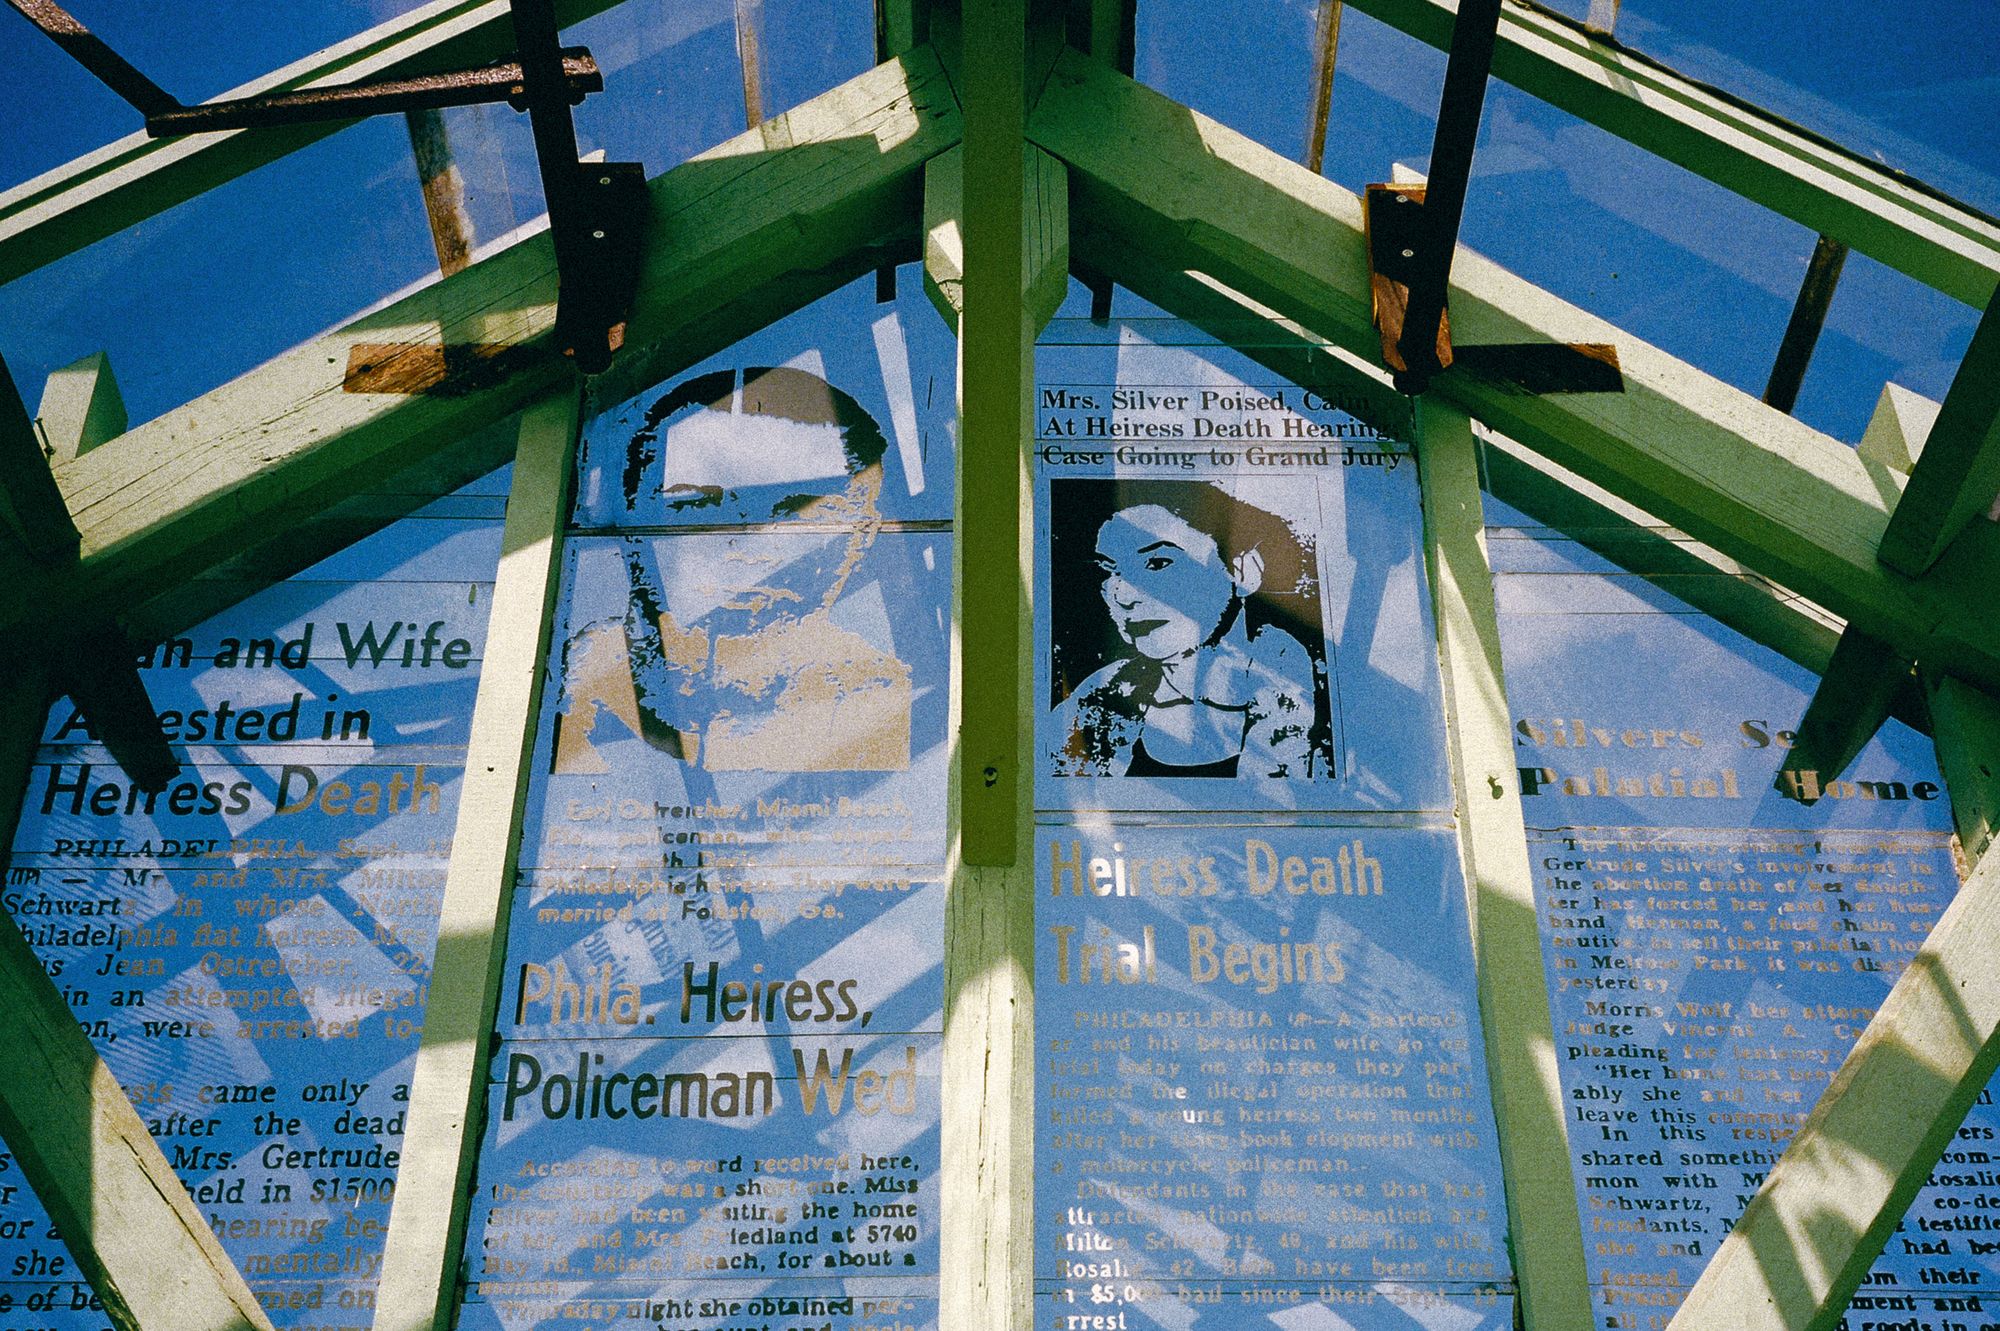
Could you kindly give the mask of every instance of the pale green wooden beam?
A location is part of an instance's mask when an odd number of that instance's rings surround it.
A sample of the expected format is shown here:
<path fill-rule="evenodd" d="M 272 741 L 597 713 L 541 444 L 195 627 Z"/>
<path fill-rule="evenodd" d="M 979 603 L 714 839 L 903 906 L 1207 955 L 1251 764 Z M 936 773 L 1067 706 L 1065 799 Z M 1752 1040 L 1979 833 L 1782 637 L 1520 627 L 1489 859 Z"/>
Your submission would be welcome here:
<path fill-rule="evenodd" d="M 1851 627 L 1844 631 L 1798 726 L 1795 741 L 1785 755 L 1778 776 L 1780 790 L 1808 805 L 1817 801 L 1826 784 L 1838 779 L 1891 715 L 1896 700 L 1911 684 L 1913 662 L 1888 644 Z"/>
<path fill-rule="evenodd" d="M 1035 323 L 1024 295 L 1030 285 L 1024 241 L 1034 214 L 1023 131 L 1030 93 L 1029 0 L 963 0 L 959 38 L 971 58 L 956 63 L 964 112 L 962 317 L 959 322 L 959 448 L 955 493 L 953 681 L 956 751 L 950 781 L 953 835 L 945 927 L 945 1030 L 943 1060 L 939 1326 L 960 1328 L 1026 1328 L 1033 1325 L 1033 1044 L 1032 676 L 1027 657 L 1033 613 L 1030 469 Z"/>
<path fill-rule="evenodd" d="M 1068 291 L 1070 230 L 1067 208 L 1067 169 L 1043 150 L 1024 143 L 1023 301 L 1034 330 L 1039 332 L 1059 309 Z M 957 328 L 963 308 L 963 147 L 935 156 L 925 166 L 924 209 L 924 284 L 926 293 L 945 321 Z"/>
<path fill-rule="evenodd" d="M 70 461 L 126 431 L 127 413 L 105 352 L 101 351 L 85 356 L 47 376 L 35 420 L 53 463 Z"/>
<path fill-rule="evenodd" d="M 1893 988 L 1676 1314 L 1669 1331 L 1833 1331 L 1849 1301 L 2000 1062 L 2000 966 L 2000 855 L 1983 857 Z"/>
<path fill-rule="evenodd" d="M 1548 994 L 1541 982 L 1541 940 L 1518 781 L 1512 717 L 1506 697 L 1498 619 L 1486 549 L 1476 447 L 1470 420 L 1454 406 L 1425 400 L 1418 408 L 1417 454 L 1424 512 L 1426 556 L 1435 608 L 1454 790 L 1499 1155 L 1505 1179 L 1509 1239 L 1524 1325 L 1535 1330 L 1594 1326 Z"/>
<path fill-rule="evenodd" d="M 479 681 L 444 892 L 429 999 L 410 1083 L 411 1099 L 373 1324 L 377 1331 L 426 1331 L 453 1325 L 472 1178 L 483 1129 L 488 1057 L 502 978 L 519 843 L 561 565 L 562 528 L 568 514 L 580 396 L 571 384 L 523 412 Z"/>
<path fill-rule="evenodd" d="M 1882 537 L 1879 556 L 1885 565 L 1914 577 L 1924 575 L 1970 523 L 1985 521 L 2000 490 L 2000 300 L 1994 301 L 1983 315 Z"/>
<path fill-rule="evenodd" d="M 1896 383 L 1886 383 L 1857 448 L 1858 454 L 1864 459 L 1907 477 L 1916 464 L 1942 405 Z"/>
<path fill-rule="evenodd" d="M 375 483 L 385 472 L 412 467 L 549 390 L 568 370 L 550 345 L 556 277 L 548 238 L 542 233 L 314 341 L 58 469 L 57 479 L 82 534 L 82 561 L 68 577 L 43 576 L 0 551 L 0 633 L 62 617 L 71 604 L 130 606 L 161 593 Z M 914 251 L 922 162 L 958 142 L 957 108 L 933 55 L 924 49 L 871 71 L 651 181 L 651 234 L 623 353 L 592 385 L 601 400 L 617 400 L 711 353 L 867 270 L 883 256 Z M 443 362 L 440 344 L 477 349 L 462 361 Z M 352 391 L 400 386 L 416 392 Z"/>
<path fill-rule="evenodd" d="M 1950 800 L 1962 852 L 1968 861 L 1980 861 L 2000 830 L 2000 701 L 1956 679 L 1928 675 L 1925 681 L 1935 747 Z"/>
<path fill-rule="evenodd" d="M 9 912 L 0 911 L 0 1131 L 82 1275 L 105 1304 L 104 1316 L 122 1331 L 270 1331 L 271 1323 L 195 1205 L 125 1092 L 101 1059 Z M 12 656 L 3 666 L 7 687 L 0 690 L 0 847 L 12 848 L 32 762 L 51 694 L 45 665 L 32 657 Z M 11 849 L 0 850 L 0 866 L 11 858 Z"/>
<path fill-rule="evenodd" d="M 160 139 L 136 132 L 0 194 L 0 283 L 7 282 L 340 130 L 352 122 L 317 123 Z M 508 0 L 437 0 L 220 95 L 229 98 L 458 68 L 505 58 L 514 48 Z M 558 21 L 566 27 L 612 7 L 619 0 L 556 0 Z M 170 71 L 152 71 L 170 81 Z"/>
<path fill-rule="evenodd" d="M 1461 248 L 1454 262 L 1450 314 L 1459 343 L 1615 343 L 1626 387 L 1623 393 L 1533 396 L 1457 371 L 1440 377 L 1432 390 L 1492 426 L 1921 661 L 2000 690 L 2000 618 L 1986 611 L 2000 563 L 2000 531 L 1968 532 L 1928 578 L 1915 583 L 1881 567 L 1874 556 L 1901 480 L 1861 461 L 1854 451 Z M 1376 354 L 1360 203 L 1352 194 L 1220 125 L 1072 52 L 1060 60 L 1031 120 L 1030 137 L 1071 166 L 1071 211 L 1178 266 L 1202 270 L 1340 346 L 1367 357 Z"/>
<path fill-rule="evenodd" d="M 1530 94 L 1975 307 L 1985 308 L 2000 278 L 2000 224 L 1920 183 L 1736 99 L 1722 95 L 1574 21 L 1539 7 L 1511 3 L 1503 9 L 1492 73 Z M 1348 0 L 1354 7 L 1439 49 L 1448 49 L 1456 0 Z"/>

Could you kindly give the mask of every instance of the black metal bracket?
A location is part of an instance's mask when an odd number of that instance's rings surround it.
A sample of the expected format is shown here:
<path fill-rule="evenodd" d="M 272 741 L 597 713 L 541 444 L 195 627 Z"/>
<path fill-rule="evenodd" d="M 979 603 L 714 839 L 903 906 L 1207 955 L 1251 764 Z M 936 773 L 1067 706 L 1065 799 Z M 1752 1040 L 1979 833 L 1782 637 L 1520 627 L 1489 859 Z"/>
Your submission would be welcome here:
<path fill-rule="evenodd" d="M 551 0 L 511 0 L 517 59 L 461 70 L 272 93 L 187 106 L 170 96 L 52 0 L 5 1 L 145 117 L 146 131 L 156 137 L 355 119 L 380 114 L 505 101 L 531 118 L 558 268 L 559 293 L 555 335 L 559 346 L 587 374 L 601 373 L 623 342 L 624 323 L 634 298 L 649 207 L 642 164 L 583 162 L 578 155 L 570 111 L 585 95 L 603 90 L 603 77 L 587 48 L 560 46 Z"/>

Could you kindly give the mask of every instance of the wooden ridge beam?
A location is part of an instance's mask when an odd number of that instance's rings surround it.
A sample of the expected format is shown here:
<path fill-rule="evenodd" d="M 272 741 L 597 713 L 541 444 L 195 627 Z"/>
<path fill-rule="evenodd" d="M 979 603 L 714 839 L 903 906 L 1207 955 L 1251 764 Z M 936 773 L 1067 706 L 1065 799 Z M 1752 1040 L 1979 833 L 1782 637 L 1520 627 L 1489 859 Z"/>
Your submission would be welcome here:
<path fill-rule="evenodd" d="M 1986 611 L 2000 558 L 2000 528 L 1968 531 L 1930 576 L 1918 583 L 1880 567 L 1875 555 L 1901 480 L 1863 462 L 1854 451 L 1463 249 L 1453 265 L 1452 318 L 1463 343 L 1614 343 L 1626 385 L 1622 393 L 1534 396 L 1460 370 L 1440 375 L 1433 390 L 1493 427 L 1917 659 L 1992 689 L 2000 689 L 2000 619 Z M 1365 357 L 1375 351 L 1361 205 L 1354 195 L 1234 132 L 1073 52 L 1059 62 L 1030 122 L 1030 137 L 1071 166 L 1072 211 L 1181 267 L 1203 271 L 1330 341 Z"/>
<path fill-rule="evenodd" d="M 104 1303 L 104 1316 L 121 1331 L 270 1331 L 271 1322 L 208 1226 L 125 1092 L 101 1059 L 9 912 L 0 911 L 0 1131 L 84 1277 Z M 0 692 L 0 866 L 10 862 L 19 815 L 51 692 L 44 662 L 15 656 L 3 665 L 8 687 Z"/>
<path fill-rule="evenodd" d="M 62 619 L 77 604 L 132 605 L 160 594 L 376 483 L 385 472 L 410 468 L 548 391 L 568 370 L 551 346 L 556 272 L 547 235 L 542 233 L 298 349 L 60 468 L 56 477 L 82 535 L 80 563 L 68 574 L 37 572 L 22 555 L 0 552 L 0 632 Z M 694 362 L 870 269 L 885 256 L 914 253 L 922 162 L 958 142 L 957 103 L 927 47 L 879 67 L 652 180 L 652 229 L 623 353 L 591 386 L 599 401 L 613 401 Z"/>
<path fill-rule="evenodd" d="M 157 140 L 140 131 L 0 193 L 0 283 L 10 281 L 342 129 L 352 121 L 332 121 Z M 380 78 L 444 71 L 499 59 L 514 49 L 508 0 L 436 0 L 220 95 L 228 99 Z M 619 0 L 559 0 L 559 22 L 566 27 L 612 7 Z"/>
<path fill-rule="evenodd" d="M 2000 489 L 2000 298 L 1985 310 L 1882 537 L 1879 553 L 1882 563 L 1913 577 L 1925 574 L 1968 525 L 1985 520 Z"/>
<path fill-rule="evenodd" d="M 1984 308 L 2000 280 L 2000 223 L 1904 175 L 1669 69 L 1583 24 L 1540 8 L 1510 2 L 1504 11 L 1493 69 L 1495 77 L 1977 308 Z M 1457 0 L 1348 0 L 1355 8 L 1441 50 L 1448 47 Z"/>
<path fill-rule="evenodd" d="M 1830 1331 L 1839 1324 L 1852 1297 L 2000 1061 L 2000 970 L 1992 962 L 2000 948 L 2000 856 L 1984 855 L 1896 983 L 1670 1323 L 1670 1331 L 1728 1327 L 1735 1331 Z"/>

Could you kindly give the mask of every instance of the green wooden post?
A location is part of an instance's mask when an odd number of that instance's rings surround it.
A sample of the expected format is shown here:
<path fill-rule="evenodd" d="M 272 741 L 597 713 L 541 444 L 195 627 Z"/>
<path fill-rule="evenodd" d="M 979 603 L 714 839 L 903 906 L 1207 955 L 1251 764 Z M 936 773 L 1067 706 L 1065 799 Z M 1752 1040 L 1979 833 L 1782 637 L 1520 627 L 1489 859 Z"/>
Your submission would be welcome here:
<path fill-rule="evenodd" d="M 1424 509 L 1426 553 L 1435 605 L 1461 854 L 1468 893 L 1479 997 L 1516 1278 L 1527 1331 L 1583 1331 L 1594 1326 L 1547 990 L 1502 665 L 1497 614 L 1486 552 L 1475 443 L 1469 418 L 1455 407 L 1427 399 L 1419 404 L 1417 450 Z"/>
<path fill-rule="evenodd" d="M 529 408 L 522 416 L 516 458 L 445 888 L 427 1009 L 411 1079 L 411 1101 L 376 1304 L 376 1331 L 430 1331 L 453 1323 L 473 1172 L 483 1126 L 487 1065 L 503 972 L 507 925 L 561 559 L 562 528 L 567 518 L 580 399 L 573 384 Z"/>

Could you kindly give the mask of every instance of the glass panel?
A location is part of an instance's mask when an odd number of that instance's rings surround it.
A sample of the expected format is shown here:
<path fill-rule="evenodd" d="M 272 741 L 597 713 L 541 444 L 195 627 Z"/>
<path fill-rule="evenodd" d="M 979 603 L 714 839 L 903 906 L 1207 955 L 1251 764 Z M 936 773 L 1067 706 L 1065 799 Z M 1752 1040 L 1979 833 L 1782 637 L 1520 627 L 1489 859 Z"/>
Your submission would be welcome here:
<path fill-rule="evenodd" d="M 527 816 L 470 1237 L 466 1327 L 670 1326 L 931 1324 L 937 1296 L 939 1119 L 954 348 L 910 267 L 895 305 L 873 305 L 871 277 L 627 402 L 603 405 L 587 420 Z"/>
<path fill-rule="evenodd" d="M 1817 678 L 1587 550 L 1574 539 L 1489 500 L 1495 579 L 1559 1061 L 1595 1300 L 1619 1326 L 1665 1317 L 1679 1304 L 1936 920 L 1958 885 L 1949 809 L 1928 740 L 1893 719 L 1845 772 L 1779 772 Z M 2000 1285 L 2000 1263 L 1976 1234 L 2000 1222 L 1980 1184 L 1999 1117 L 1986 1093 L 1853 1302 L 1853 1310 L 1934 1330 Z"/>
<path fill-rule="evenodd" d="M 1058 1326 L 1123 1326 L 1127 1315 L 1177 1327 L 1241 1325 L 1248 1307 L 1287 1325 L 1511 1327 L 1513 1290 L 1449 787 L 1415 468 L 1407 447 L 1358 423 L 1334 387 L 1293 383 L 1174 321 L 1064 322 L 1044 335 L 1037 388 L 1037 668 L 1036 1011 L 1036 1291 Z"/>
<path fill-rule="evenodd" d="M 184 768 L 156 797 L 126 780 L 67 698 L 51 709 L 9 861 L 8 907 L 193 1196 L 197 1207 L 279 1327 L 368 1320 L 397 1170 L 412 1058 L 421 1032 L 439 907 L 499 545 L 506 474 L 490 477 L 149 650 L 140 673 Z M 97 1326 L 89 1292 L 45 1235 L 32 1197 L 0 1189 L 0 1270 L 13 1272 L 15 1306 L 35 1309 L 34 1325 Z M 28 1297 L 58 1294 L 45 1319 Z"/>

